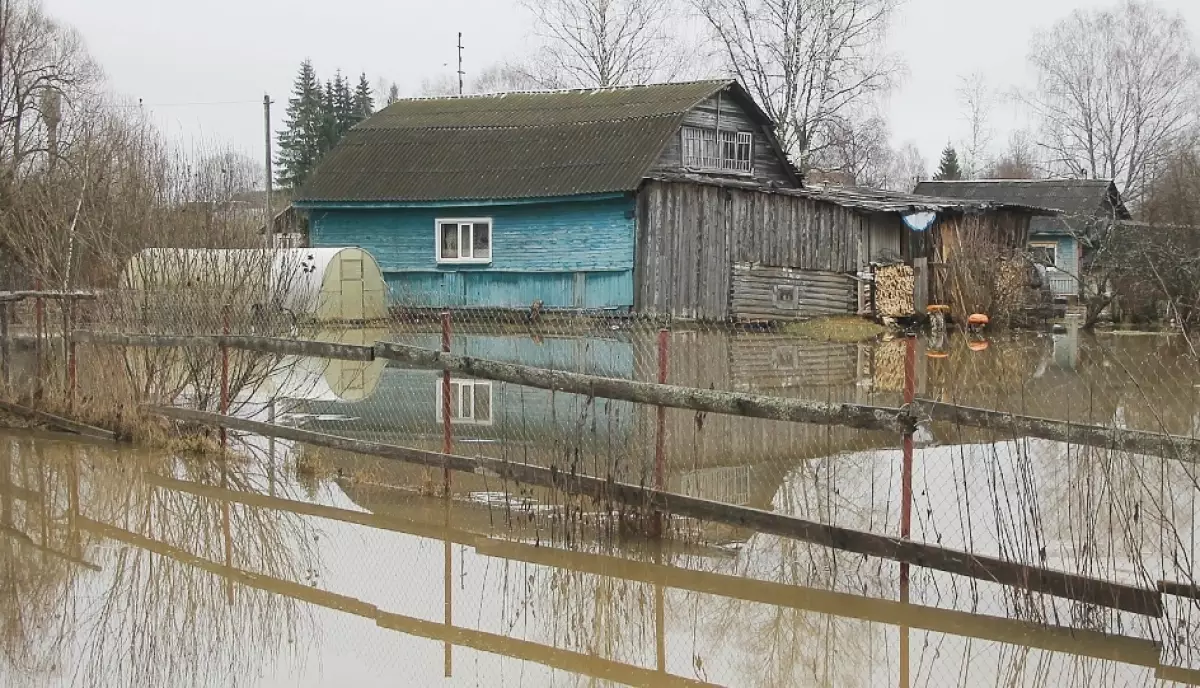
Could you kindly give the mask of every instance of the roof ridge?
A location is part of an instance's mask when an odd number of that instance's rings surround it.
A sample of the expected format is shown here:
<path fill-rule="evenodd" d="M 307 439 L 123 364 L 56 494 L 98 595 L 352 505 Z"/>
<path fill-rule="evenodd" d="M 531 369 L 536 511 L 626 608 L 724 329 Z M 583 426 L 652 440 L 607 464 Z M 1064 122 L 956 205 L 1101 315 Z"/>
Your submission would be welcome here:
<path fill-rule="evenodd" d="M 1055 177 L 1053 178 L 1031 179 L 1000 179 L 954 180 L 924 180 L 918 183 L 968 184 L 1016 183 L 1032 183 L 1063 182 L 1084 183 L 1109 184 L 1114 182 L 1110 179 L 1082 179 L 1066 177 Z"/>
<path fill-rule="evenodd" d="M 643 120 L 653 120 L 669 118 L 674 119 L 680 118 L 680 113 L 675 111 L 661 113 L 632 116 L 613 119 L 592 119 L 564 122 L 556 122 L 520 125 L 455 125 L 413 126 L 409 127 L 399 126 L 377 127 L 354 127 L 349 131 L 412 131 L 416 130 L 427 131 L 490 131 L 525 130 L 543 128 L 556 128 L 566 126 L 589 126 L 599 124 L 625 123 Z"/>
<path fill-rule="evenodd" d="M 701 79 L 682 81 L 660 82 L 599 87 L 590 87 L 547 89 L 530 89 L 503 91 L 484 93 L 437 95 L 400 98 L 391 104 L 402 102 L 419 102 L 443 100 L 449 101 L 493 98 L 498 99 L 511 95 L 546 95 L 597 92 L 597 93 L 678 86 L 687 86 L 703 84 L 730 84 L 736 80 L 729 78 Z"/>

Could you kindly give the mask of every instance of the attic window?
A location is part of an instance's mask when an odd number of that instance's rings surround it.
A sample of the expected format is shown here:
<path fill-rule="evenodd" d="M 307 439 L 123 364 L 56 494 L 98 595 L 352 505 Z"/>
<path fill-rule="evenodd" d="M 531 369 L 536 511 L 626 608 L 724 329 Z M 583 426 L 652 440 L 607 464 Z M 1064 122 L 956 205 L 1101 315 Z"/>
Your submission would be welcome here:
<path fill-rule="evenodd" d="M 752 132 L 734 131 L 719 131 L 703 128 L 686 126 L 681 128 L 683 159 L 683 165 L 688 168 L 704 170 L 714 170 L 748 174 L 752 172 L 752 159 L 753 137 Z"/>
<path fill-rule="evenodd" d="M 469 218 L 467 219 L 438 219 L 436 223 L 436 233 L 435 240 L 437 263 L 445 263 L 487 264 L 491 262 L 492 256 L 491 250 L 492 222 L 490 218 Z"/>

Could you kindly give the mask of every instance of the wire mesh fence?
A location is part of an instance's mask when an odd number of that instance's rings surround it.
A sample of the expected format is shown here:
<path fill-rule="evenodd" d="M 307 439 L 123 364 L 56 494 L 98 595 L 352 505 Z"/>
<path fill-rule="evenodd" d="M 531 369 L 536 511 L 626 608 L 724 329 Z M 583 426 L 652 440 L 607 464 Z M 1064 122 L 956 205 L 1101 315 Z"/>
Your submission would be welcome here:
<path fill-rule="evenodd" d="M 130 434 L 190 443 L 200 430 L 211 449 L 221 441 L 216 432 L 138 415 L 141 404 L 191 408 L 361 441 L 539 467 L 560 475 L 583 475 L 937 546 L 1145 589 L 1161 601 L 1163 619 L 1014 585 L 917 566 L 903 574 L 897 562 L 715 520 L 668 518 L 667 535 L 682 550 L 666 558 L 633 554 L 654 512 L 544 486 L 520 484 L 486 471 L 444 473 L 435 466 L 404 463 L 257 433 L 233 432 L 227 442 L 238 454 L 253 457 L 239 485 L 210 474 L 197 479 L 201 484 L 314 501 L 333 479 L 357 506 L 375 513 L 425 513 L 432 524 L 438 510 L 411 503 L 449 489 L 454 507 L 447 528 L 501 535 L 509 543 L 553 544 L 577 555 L 600 556 L 617 545 L 629 558 L 756 581 L 1028 622 L 1033 627 L 1068 627 L 1154 641 L 1163 664 L 1194 667 L 1194 602 L 1188 596 L 1157 596 L 1162 583 L 1195 584 L 1196 441 L 1200 436 L 1200 369 L 1190 344 L 1182 336 L 1083 332 L 1070 324 L 1054 332 L 954 333 L 945 338 L 785 326 L 715 325 L 600 312 L 395 310 L 385 322 L 317 323 L 287 313 L 213 305 L 209 294 L 181 292 L 148 309 L 145 297 L 111 296 L 83 304 L 58 334 L 47 324 L 39 364 L 15 362 L 6 397 L 29 401 L 38 385 L 45 408 Z M 536 569 L 539 599 L 524 596 L 515 608 L 501 607 L 489 633 L 503 634 L 542 605 L 570 610 L 568 628 L 600 628 L 613 636 L 573 637 L 564 629 L 540 629 L 540 640 L 641 668 L 665 661 L 679 675 L 728 684 L 750 670 L 758 685 L 790 685 L 800 667 L 823 657 L 825 682 L 856 675 L 855 653 L 786 650 L 810 632 L 844 648 L 863 622 L 744 600 L 700 604 L 698 590 L 668 590 L 664 607 L 708 630 L 686 656 L 655 657 L 650 643 L 628 644 L 653 634 L 656 587 L 643 578 L 613 580 L 597 573 L 592 564 Z M 907 471 L 904 432 L 836 422 L 797 422 L 659 405 L 518 382 L 377 357 L 353 358 L 378 342 L 549 371 L 715 392 L 808 402 L 830 409 L 873 408 L 909 413 L 916 421 Z M 1124 685 L 1140 674 L 1126 667 L 1032 655 L 995 647 L 995 680 L 1032 675 L 1050 685 Z M 919 685 L 955 684 L 969 667 L 970 641 L 928 629 L 903 633 L 924 649 L 905 671 Z M 747 658 L 721 656 L 728 666 L 686 664 L 739 634 L 769 640 L 778 664 L 747 667 Z M 341 358 L 282 353 L 246 347 L 248 336 L 347 345 Z M 116 344 L 70 337 L 74 330 L 176 338 L 227 335 L 225 342 L 189 340 Z M 1060 424 L 1046 430 L 953 415 L 946 409 L 981 409 Z M 900 655 L 889 655 L 882 672 L 900 672 Z M 1138 452 L 1127 448 L 1128 431 L 1142 431 Z M 30 317 L 14 313 L 10 333 L 20 332 Z M 75 382 L 63 368 L 76 360 Z M 897 641 L 898 627 L 878 631 Z M 615 601 L 635 602 L 635 614 Z M 877 656 L 869 641 L 860 652 Z"/>

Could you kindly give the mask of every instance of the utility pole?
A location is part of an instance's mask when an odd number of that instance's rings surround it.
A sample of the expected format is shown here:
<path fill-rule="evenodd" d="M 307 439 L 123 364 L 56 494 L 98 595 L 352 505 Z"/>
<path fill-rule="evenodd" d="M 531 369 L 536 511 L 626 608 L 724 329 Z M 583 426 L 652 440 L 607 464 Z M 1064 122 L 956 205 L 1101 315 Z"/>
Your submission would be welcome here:
<path fill-rule="evenodd" d="M 457 71 L 458 79 L 458 94 L 463 96 L 464 88 L 463 53 L 462 32 L 458 32 L 458 42 L 457 46 L 458 54 L 458 67 Z"/>
<path fill-rule="evenodd" d="M 270 250 L 273 246 L 273 239 L 274 229 L 273 224 L 274 216 L 272 206 L 273 165 L 272 154 L 271 115 L 271 102 L 269 94 L 264 94 L 263 102 L 264 114 L 265 160 L 265 210 L 264 233 L 264 247 Z"/>

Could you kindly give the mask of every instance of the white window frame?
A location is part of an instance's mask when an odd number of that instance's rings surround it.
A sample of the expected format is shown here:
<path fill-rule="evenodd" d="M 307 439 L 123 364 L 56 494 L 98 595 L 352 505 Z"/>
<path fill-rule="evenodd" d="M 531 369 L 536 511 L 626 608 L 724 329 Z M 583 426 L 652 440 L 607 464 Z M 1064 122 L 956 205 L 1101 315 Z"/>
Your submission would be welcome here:
<path fill-rule="evenodd" d="M 441 264 L 471 264 L 482 265 L 491 263 L 494 255 L 494 223 L 492 217 L 479 217 L 475 218 L 439 218 L 435 219 L 434 235 L 436 263 Z M 442 257 L 442 226 L 446 224 L 457 224 L 459 228 L 459 255 L 463 253 L 463 246 L 469 246 L 472 251 L 472 257 Z M 474 250 L 473 242 L 474 232 L 474 224 L 487 223 L 489 231 L 489 255 L 485 258 L 477 258 L 473 256 Z M 464 230 L 466 230 L 469 243 L 464 243 Z"/>
<path fill-rule="evenodd" d="M 495 400 L 493 386 L 491 381 L 464 378 L 452 378 L 450 382 L 451 387 L 459 387 L 457 409 L 451 409 L 451 424 L 474 425 L 492 425 L 494 421 Z M 484 419 L 477 418 L 475 412 L 475 401 L 478 397 L 478 388 L 486 388 L 489 400 L 489 416 Z M 439 423 L 443 422 L 443 391 L 444 379 L 438 378 L 436 382 L 436 419 Z M 465 414 L 464 402 L 465 396 L 462 391 L 463 387 L 471 387 L 471 405 L 469 416 Z"/>
<path fill-rule="evenodd" d="M 749 131 L 716 129 L 686 125 L 680 128 L 681 146 L 681 163 L 688 168 L 737 174 L 749 175 L 753 174 L 754 150 L 753 133 Z M 738 152 L 743 146 L 748 156 L 744 160 L 739 159 Z M 733 158 L 726 157 L 725 153 L 727 144 L 732 146 Z"/>
<path fill-rule="evenodd" d="M 1053 260 L 1053 265 L 1045 266 L 1049 269 L 1059 270 L 1059 247 L 1057 242 L 1047 241 L 1033 241 L 1029 243 L 1029 248 L 1034 249 L 1050 249 Z"/>

